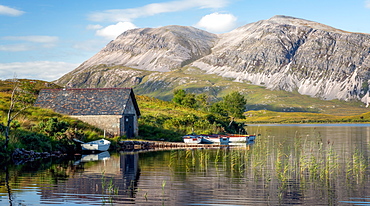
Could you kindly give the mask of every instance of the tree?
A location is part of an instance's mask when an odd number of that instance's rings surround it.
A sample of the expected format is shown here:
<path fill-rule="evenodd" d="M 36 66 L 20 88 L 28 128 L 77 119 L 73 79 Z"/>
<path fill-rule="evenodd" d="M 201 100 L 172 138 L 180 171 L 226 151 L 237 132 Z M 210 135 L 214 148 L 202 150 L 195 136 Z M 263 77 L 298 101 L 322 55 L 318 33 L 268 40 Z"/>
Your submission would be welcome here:
<path fill-rule="evenodd" d="M 23 113 L 25 110 L 33 105 L 36 99 L 35 95 L 36 93 L 35 86 L 32 81 L 26 82 L 20 82 L 16 79 L 14 78 L 13 80 L 14 84 L 14 88 L 13 88 L 10 100 L 10 103 L 7 115 L 7 119 L 5 127 L 5 140 L 4 149 L 6 150 L 8 146 L 10 129 L 12 121 L 19 115 Z"/>
<path fill-rule="evenodd" d="M 193 94 L 186 94 L 182 102 L 182 105 L 185 106 L 192 108 L 196 108 L 197 104 L 196 105 L 197 101 L 196 103 L 195 95 Z"/>
<path fill-rule="evenodd" d="M 197 107 L 205 111 L 208 111 L 209 107 L 209 103 L 208 99 L 209 99 L 208 95 L 204 94 L 200 94 L 195 97 L 197 105 Z"/>
<path fill-rule="evenodd" d="M 174 96 L 172 100 L 175 103 L 184 106 L 192 108 L 195 108 L 196 106 L 196 102 L 195 95 L 193 94 L 187 94 L 185 90 L 179 89 L 174 91 Z"/>
<path fill-rule="evenodd" d="M 238 92 L 233 92 L 230 94 L 226 95 L 223 99 L 223 108 L 228 114 L 228 116 L 236 118 L 242 118 L 244 117 L 243 114 L 245 110 L 245 106 L 247 102 L 243 95 L 242 95 Z"/>
<path fill-rule="evenodd" d="M 210 108 L 210 112 L 221 115 L 222 116 L 223 116 L 227 117 L 228 115 L 228 114 L 225 110 L 225 106 L 223 101 L 218 101 L 220 102 L 216 102 L 212 104 Z"/>
<path fill-rule="evenodd" d="M 182 105 L 182 102 L 186 95 L 186 94 L 185 90 L 179 89 L 174 91 L 174 96 L 172 100 L 173 102 L 177 104 Z"/>

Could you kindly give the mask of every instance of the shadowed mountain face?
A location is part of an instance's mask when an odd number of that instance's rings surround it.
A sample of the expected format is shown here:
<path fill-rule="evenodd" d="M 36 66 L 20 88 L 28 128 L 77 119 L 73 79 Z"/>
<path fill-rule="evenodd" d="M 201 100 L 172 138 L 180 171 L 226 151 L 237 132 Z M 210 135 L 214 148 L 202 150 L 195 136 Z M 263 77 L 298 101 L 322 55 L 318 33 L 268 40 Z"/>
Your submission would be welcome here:
<path fill-rule="evenodd" d="M 292 17 L 282 16 L 275 16 L 270 19 L 248 24 L 225 34 L 215 35 L 192 27 L 172 26 L 150 29 L 135 29 L 123 33 L 94 56 L 85 62 L 73 71 L 59 79 L 57 83 L 74 87 L 108 87 L 126 85 L 142 85 L 144 78 L 146 83 L 151 82 L 151 86 L 155 85 L 157 90 L 169 89 L 174 80 L 182 79 L 181 73 L 175 74 L 183 68 L 196 68 L 207 74 L 216 74 L 223 77 L 227 77 L 234 81 L 249 83 L 256 85 L 260 85 L 273 90 L 297 91 L 302 94 L 325 99 L 360 100 L 366 103 L 370 100 L 369 96 L 370 58 L 370 35 L 343 31 L 318 23 Z M 163 78 L 171 73 L 172 80 Z M 188 84 L 192 81 L 183 80 Z"/>

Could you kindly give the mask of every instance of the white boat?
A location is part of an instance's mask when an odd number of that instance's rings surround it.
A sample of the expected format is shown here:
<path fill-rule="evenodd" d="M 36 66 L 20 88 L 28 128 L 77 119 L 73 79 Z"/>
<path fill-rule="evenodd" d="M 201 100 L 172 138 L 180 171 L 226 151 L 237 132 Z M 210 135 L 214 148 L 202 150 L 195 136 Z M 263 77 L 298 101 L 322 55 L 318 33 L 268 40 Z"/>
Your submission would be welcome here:
<path fill-rule="evenodd" d="M 228 144 L 229 142 L 229 137 L 224 135 L 201 135 L 202 137 L 202 143 L 215 144 Z"/>
<path fill-rule="evenodd" d="M 103 139 L 99 139 L 101 140 L 97 140 L 81 144 L 82 150 L 95 151 L 106 151 L 108 150 L 111 143 L 110 141 Z"/>
<path fill-rule="evenodd" d="M 201 135 L 202 137 L 202 143 L 212 143 L 221 144 L 238 143 L 247 143 L 247 142 L 255 140 L 256 136 L 257 135 L 246 135 L 232 134 L 229 134 L 225 135 Z"/>
<path fill-rule="evenodd" d="M 235 143 L 242 142 L 242 143 L 255 140 L 256 136 L 257 135 L 242 135 L 234 134 L 230 134 L 226 136 L 230 137 L 229 138 L 229 140 L 231 143 Z"/>
<path fill-rule="evenodd" d="M 184 138 L 183 139 L 184 143 L 191 144 L 200 144 L 202 141 L 202 137 L 198 135 L 186 135 L 182 137 Z"/>

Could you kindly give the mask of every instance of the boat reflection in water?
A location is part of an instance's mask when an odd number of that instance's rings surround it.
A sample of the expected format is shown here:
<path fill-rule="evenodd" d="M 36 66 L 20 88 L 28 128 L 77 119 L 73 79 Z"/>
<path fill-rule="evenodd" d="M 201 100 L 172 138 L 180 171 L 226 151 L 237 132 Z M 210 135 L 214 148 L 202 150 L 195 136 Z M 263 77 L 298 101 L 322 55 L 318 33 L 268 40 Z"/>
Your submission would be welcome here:
<path fill-rule="evenodd" d="M 102 160 L 106 160 L 110 159 L 110 153 L 108 151 L 104 151 L 106 152 L 102 152 L 97 154 L 92 154 L 82 155 L 81 159 L 75 162 L 75 165 L 77 165 L 84 162 L 97 161 Z"/>

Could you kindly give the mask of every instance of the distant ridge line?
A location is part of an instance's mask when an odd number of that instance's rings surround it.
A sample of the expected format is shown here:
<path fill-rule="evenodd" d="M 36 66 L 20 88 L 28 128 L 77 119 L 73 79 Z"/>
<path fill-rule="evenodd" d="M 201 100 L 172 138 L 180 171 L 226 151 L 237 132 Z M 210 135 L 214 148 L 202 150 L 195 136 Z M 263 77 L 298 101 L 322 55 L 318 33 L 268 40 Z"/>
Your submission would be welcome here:
<path fill-rule="evenodd" d="M 65 91 L 72 90 L 116 90 L 133 89 L 130 87 L 114 87 L 112 88 L 69 88 L 53 89 L 42 89 L 45 90 L 67 90 Z"/>

